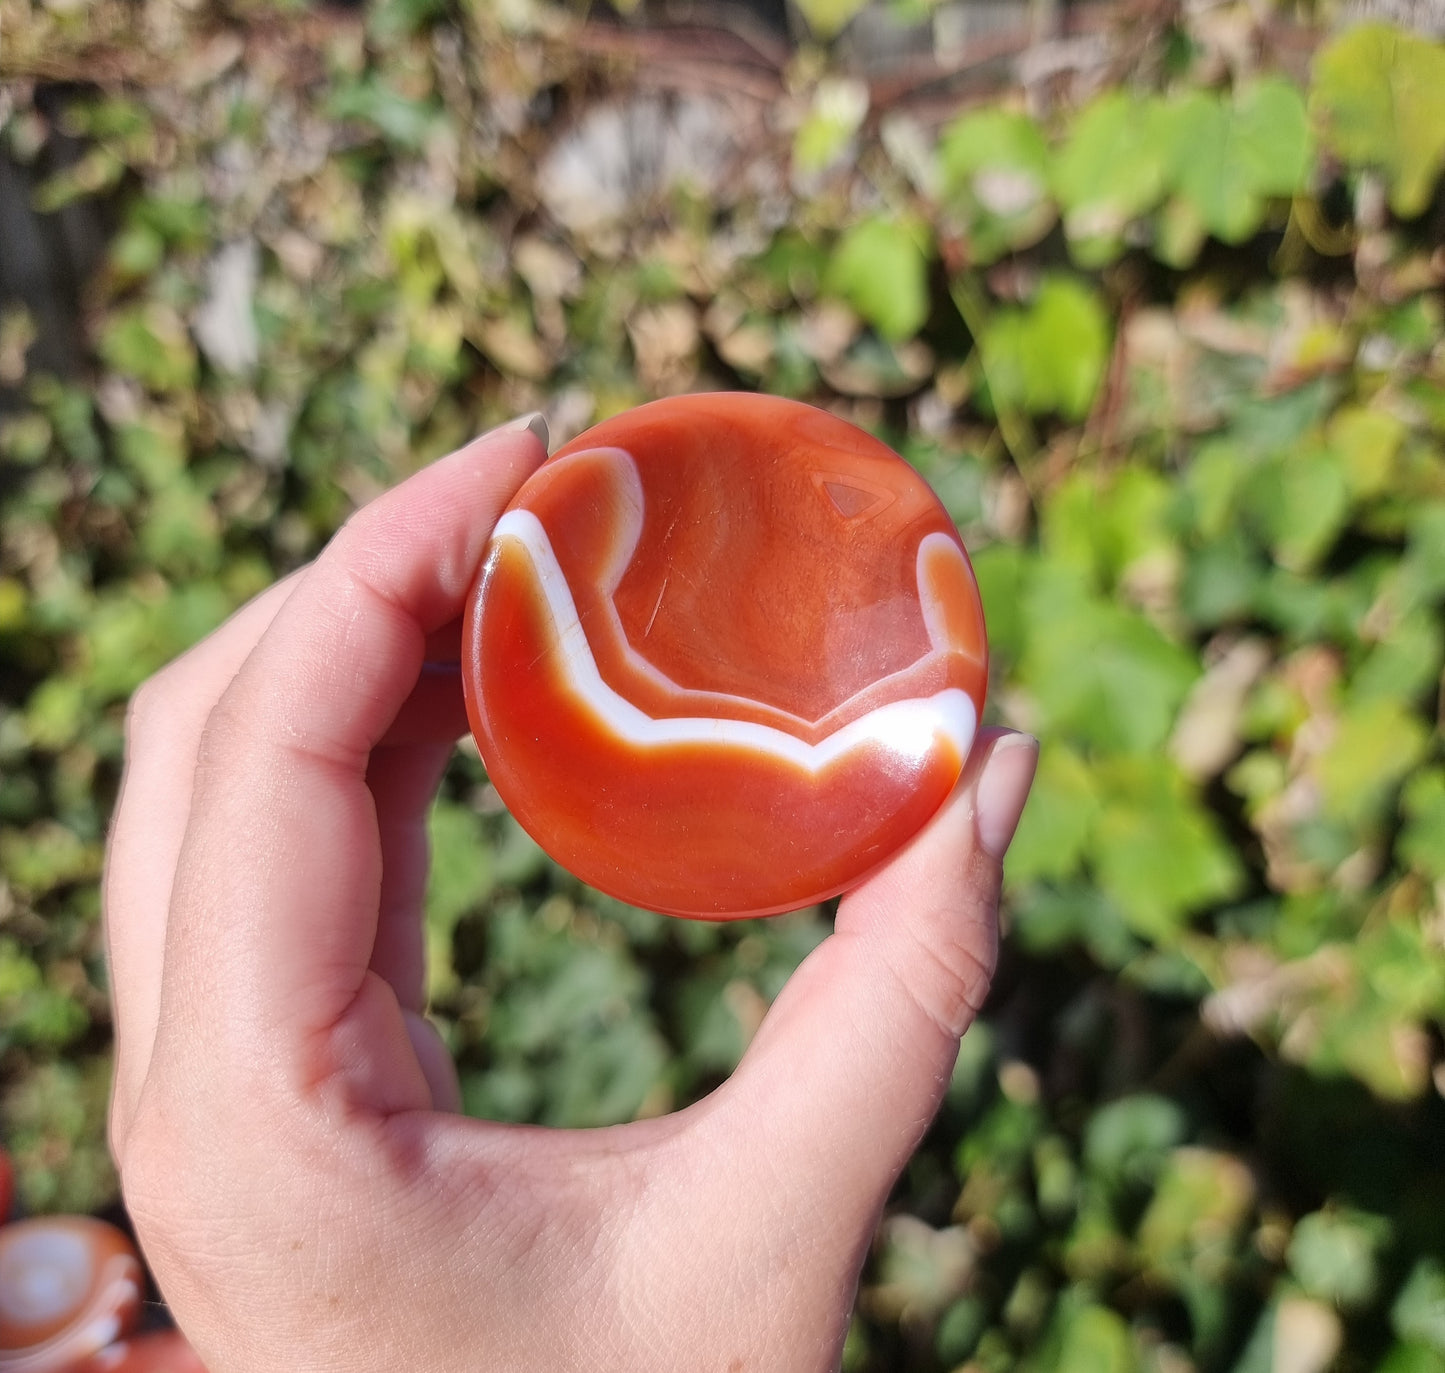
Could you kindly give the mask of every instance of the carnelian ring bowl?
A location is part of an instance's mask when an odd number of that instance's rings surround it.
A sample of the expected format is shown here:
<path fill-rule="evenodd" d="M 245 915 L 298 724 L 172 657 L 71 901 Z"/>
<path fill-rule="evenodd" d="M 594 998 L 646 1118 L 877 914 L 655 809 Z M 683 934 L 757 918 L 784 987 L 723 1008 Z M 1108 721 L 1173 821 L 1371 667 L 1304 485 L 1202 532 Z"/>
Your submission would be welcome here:
<path fill-rule="evenodd" d="M 720 393 L 661 400 L 603 422 L 565 445 L 527 480 L 494 529 L 463 623 L 462 672 L 469 720 L 490 780 L 511 813 L 552 857 L 592 887 L 631 904 L 702 920 L 767 915 L 811 905 L 855 886 L 923 828 L 956 785 L 976 729 L 987 682 L 987 640 L 977 585 L 957 529 L 925 481 L 888 446 L 830 413 L 776 397 Z"/>

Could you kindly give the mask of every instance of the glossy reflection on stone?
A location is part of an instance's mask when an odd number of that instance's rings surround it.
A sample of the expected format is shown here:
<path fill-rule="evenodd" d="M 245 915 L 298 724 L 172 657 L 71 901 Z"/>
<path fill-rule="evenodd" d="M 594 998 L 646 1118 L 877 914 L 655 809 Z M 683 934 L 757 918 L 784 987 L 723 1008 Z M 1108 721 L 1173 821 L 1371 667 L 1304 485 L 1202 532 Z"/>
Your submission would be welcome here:
<path fill-rule="evenodd" d="M 851 887 L 906 842 L 940 806 L 961 773 L 983 702 L 988 661 L 982 611 L 967 555 L 943 506 L 909 465 L 876 439 L 829 414 L 789 400 L 717 393 L 657 402 L 603 423 L 565 446 L 528 481 L 496 527 L 465 623 L 463 657 L 469 717 L 491 780 L 513 814 L 552 856 L 590 884 L 627 902 L 681 915 L 715 919 L 774 913 L 810 904 Z"/>
<path fill-rule="evenodd" d="M 127 1237 L 112 1226 L 88 1217 L 63 1216 L 31 1219 L 0 1228 L 0 1373 L 62 1373 L 121 1337 L 132 1327 L 138 1315 L 143 1281 L 139 1260 Z"/>
<path fill-rule="evenodd" d="M 199 1358 L 181 1333 L 172 1329 L 138 1335 L 110 1346 L 74 1368 L 73 1373 L 207 1373 Z"/>

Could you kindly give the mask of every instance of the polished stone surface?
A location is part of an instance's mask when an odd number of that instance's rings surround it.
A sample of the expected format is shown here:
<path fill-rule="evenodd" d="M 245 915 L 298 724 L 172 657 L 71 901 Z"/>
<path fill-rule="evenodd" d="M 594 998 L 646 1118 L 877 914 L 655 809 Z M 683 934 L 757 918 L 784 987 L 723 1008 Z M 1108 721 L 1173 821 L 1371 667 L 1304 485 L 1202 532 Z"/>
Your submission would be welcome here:
<path fill-rule="evenodd" d="M 87 1356 L 113 1343 L 131 1329 L 138 1315 L 143 1285 L 142 1269 L 128 1237 L 114 1227 L 89 1217 L 57 1216 L 17 1222 L 0 1228 L 0 1373 L 64 1373 Z"/>
<path fill-rule="evenodd" d="M 973 738 L 986 687 L 987 653 L 982 610 L 968 558 L 942 505 L 909 465 L 867 433 L 815 408 L 769 397 L 712 393 L 657 402 L 607 421 L 566 445 L 528 481 L 497 526 L 464 624 L 463 665 L 469 715 L 491 782 L 520 823 L 564 866 L 609 895 L 668 913 L 714 919 L 773 913 L 810 904 L 853 886 L 918 832 L 954 787 Z"/>
<path fill-rule="evenodd" d="M 138 1335 L 110 1346 L 75 1368 L 73 1373 L 207 1373 L 199 1357 L 179 1331 L 165 1330 Z"/>

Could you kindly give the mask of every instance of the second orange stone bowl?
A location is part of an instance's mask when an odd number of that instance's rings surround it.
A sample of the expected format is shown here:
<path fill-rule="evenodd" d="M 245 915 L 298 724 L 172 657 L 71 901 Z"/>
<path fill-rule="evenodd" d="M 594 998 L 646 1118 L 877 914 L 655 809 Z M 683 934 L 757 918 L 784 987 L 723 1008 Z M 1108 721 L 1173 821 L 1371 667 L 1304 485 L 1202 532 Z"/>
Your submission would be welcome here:
<path fill-rule="evenodd" d="M 908 841 L 938 809 L 958 780 L 982 710 L 987 676 L 986 634 L 977 585 L 956 528 L 926 482 L 886 445 L 835 416 L 796 402 L 749 394 L 707 394 L 658 401 L 604 422 L 564 446 L 529 479 L 496 527 L 464 621 L 463 674 L 469 718 L 491 781 L 517 820 L 560 863 L 603 893 L 669 914 L 708 919 L 766 915 L 810 905 L 854 886 Z"/>

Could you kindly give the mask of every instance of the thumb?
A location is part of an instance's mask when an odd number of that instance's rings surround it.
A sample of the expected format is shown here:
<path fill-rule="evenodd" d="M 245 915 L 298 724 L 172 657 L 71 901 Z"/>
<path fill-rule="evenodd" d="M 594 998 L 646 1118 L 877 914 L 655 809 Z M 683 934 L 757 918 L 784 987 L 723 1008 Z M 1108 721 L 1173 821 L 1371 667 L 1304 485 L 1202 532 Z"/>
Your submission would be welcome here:
<path fill-rule="evenodd" d="M 870 1233 L 889 1191 L 938 1109 L 955 1061 L 959 1042 L 987 993 L 996 958 L 1002 858 L 1019 819 L 1034 774 L 1038 741 L 1010 730 L 981 731 L 960 785 L 944 808 L 906 849 L 841 902 L 834 933 L 804 962 L 775 1003 L 729 1086 L 730 1106 L 748 1116 L 741 1134 L 764 1152 L 765 1176 L 787 1180 L 788 1195 L 837 1228 L 836 1239 Z"/>

